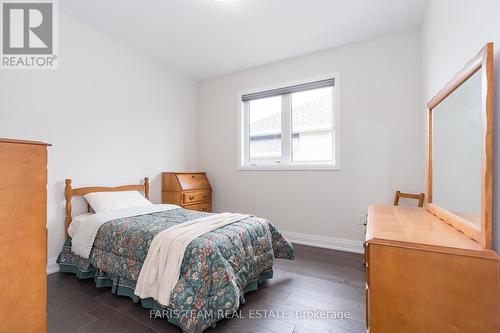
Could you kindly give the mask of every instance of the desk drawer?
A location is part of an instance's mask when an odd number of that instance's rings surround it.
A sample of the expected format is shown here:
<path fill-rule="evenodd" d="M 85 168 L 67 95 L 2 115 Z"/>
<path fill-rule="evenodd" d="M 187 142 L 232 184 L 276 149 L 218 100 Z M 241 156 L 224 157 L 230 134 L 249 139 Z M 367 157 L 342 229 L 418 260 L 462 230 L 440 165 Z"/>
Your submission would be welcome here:
<path fill-rule="evenodd" d="M 211 192 L 209 191 L 198 191 L 196 192 L 187 192 L 183 193 L 183 204 L 190 204 L 192 203 L 211 200 Z"/>
<path fill-rule="evenodd" d="M 200 211 L 205 212 L 211 212 L 212 208 L 211 206 L 211 202 L 207 202 L 205 203 L 193 204 L 187 205 L 183 205 L 183 208 L 190 210 Z"/>

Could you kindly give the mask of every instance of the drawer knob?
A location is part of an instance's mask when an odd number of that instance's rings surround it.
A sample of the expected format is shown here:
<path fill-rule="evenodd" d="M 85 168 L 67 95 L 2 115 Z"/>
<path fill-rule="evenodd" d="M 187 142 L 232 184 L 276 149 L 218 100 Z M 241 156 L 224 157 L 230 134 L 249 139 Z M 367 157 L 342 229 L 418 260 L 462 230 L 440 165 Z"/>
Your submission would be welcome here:
<path fill-rule="evenodd" d="M 195 179 L 195 177 L 196 176 L 192 175 L 192 178 Z"/>
<path fill-rule="evenodd" d="M 203 194 L 203 198 L 206 199 L 207 197 L 206 193 L 204 196 Z"/>
<path fill-rule="evenodd" d="M 194 200 L 195 197 L 194 196 L 190 196 L 189 199 L 190 200 Z"/>

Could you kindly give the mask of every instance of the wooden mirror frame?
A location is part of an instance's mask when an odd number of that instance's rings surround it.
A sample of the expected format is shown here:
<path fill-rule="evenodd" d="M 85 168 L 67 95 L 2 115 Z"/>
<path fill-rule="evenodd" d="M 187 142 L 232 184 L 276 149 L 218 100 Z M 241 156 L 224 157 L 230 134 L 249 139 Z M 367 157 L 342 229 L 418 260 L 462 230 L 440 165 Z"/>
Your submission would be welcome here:
<path fill-rule="evenodd" d="M 493 97 L 494 93 L 493 80 L 493 43 L 488 43 L 481 50 L 478 55 L 469 61 L 459 73 L 449 82 L 427 103 L 428 129 L 427 156 L 427 199 L 426 210 L 435 215 L 476 241 L 486 249 L 492 249 L 492 190 L 493 144 Z M 432 176 L 432 110 L 480 69 L 482 69 L 481 78 L 481 120 L 482 124 L 481 135 L 481 217 L 480 230 L 468 220 L 432 203 Z"/>

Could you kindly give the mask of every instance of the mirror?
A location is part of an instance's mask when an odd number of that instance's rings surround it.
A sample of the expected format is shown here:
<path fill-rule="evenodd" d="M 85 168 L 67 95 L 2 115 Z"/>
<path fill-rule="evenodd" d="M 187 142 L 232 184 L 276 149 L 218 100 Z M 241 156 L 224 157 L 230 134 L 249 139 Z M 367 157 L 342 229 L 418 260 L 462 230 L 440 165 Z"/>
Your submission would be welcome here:
<path fill-rule="evenodd" d="M 432 154 L 433 168 L 433 203 L 471 222 L 472 226 L 479 230 L 481 226 L 481 183 L 480 179 L 481 159 L 481 70 L 479 70 L 433 109 L 432 116 L 433 130 L 432 134 L 433 144 Z"/>
<path fill-rule="evenodd" d="M 492 172 L 493 150 L 493 43 L 488 43 L 456 76 L 427 103 L 428 111 L 427 198 L 426 209 L 482 245 L 486 249 L 492 249 Z"/>

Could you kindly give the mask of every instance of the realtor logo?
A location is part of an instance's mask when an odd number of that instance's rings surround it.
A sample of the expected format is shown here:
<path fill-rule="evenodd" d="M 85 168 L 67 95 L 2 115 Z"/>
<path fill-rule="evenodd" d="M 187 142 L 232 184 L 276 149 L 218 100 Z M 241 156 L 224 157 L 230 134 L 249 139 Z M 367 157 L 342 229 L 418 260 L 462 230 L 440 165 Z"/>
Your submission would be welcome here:
<path fill-rule="evenodd" d="M 55 29 L 56 26 L 55 5 L 54 1 L 39 1 L 29 2 L 11 1 L 5 0 L 1 2 L 2 34 L 1 69 L 57 68 L 57 63 Z"/>

